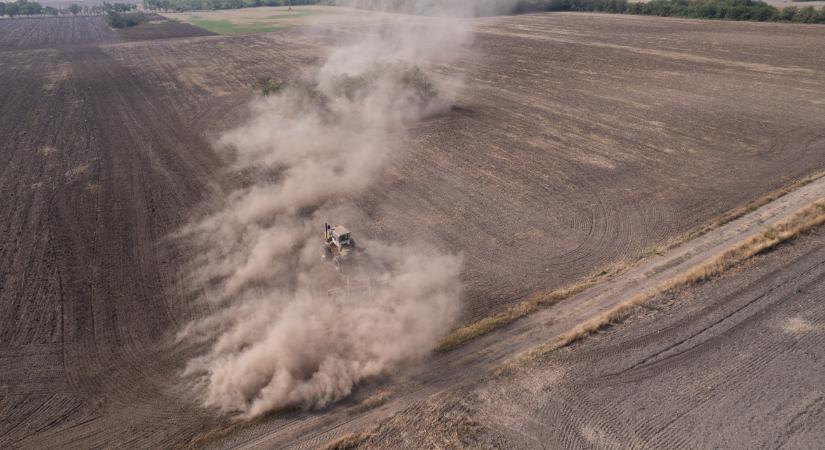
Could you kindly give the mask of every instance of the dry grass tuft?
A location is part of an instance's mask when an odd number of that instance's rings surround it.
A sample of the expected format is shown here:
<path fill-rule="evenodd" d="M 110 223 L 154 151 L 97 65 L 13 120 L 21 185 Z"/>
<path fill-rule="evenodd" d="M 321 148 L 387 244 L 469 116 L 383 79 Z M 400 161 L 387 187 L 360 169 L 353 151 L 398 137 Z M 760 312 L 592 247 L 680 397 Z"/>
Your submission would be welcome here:
<path fill-rule="evenodd" d="M 435 349 L 436 352 L 446 352 L 462 345 L 469 341 L 510 324 L 540 309 L 554 304 L 580 292 L 628 268 L 653 255 L 661 254 L 686 242 L 704 235 L 735 220 L 812 182 L 825 176 L 825 172 L 820 172 L 795 181 L 779 189 L 772 191 L 740 208 L 735 209 L 718 218 L 709 224 L 691 231 L 649 251 L 643 253 L 634 260 L 618 262 L 576 283 L 557 290 L 538 292 L 522 302 L 499 313 L 464 326 L 454 331 L 439 342 Z"/>
<path fill-rule="evenodd" d="M 192 450 L 204 448 L 220 441 L 233 433 L 264 422 L 269 419 L 279 416 L 286 411 L 278 411 L 250 420 L 236 419 L 217 427 L 200 432 L 184 444 L 175 446 L 175 450 Z M 374 435 L 375 430 L 371 431 L 349 434 L 334 441 L 320 448 L 324 450 L 340 450 L 356 448 Z M 363 400 L 348 412 L 352 415 L 359 414 L 386 404 L 392 397 L 395 391 L 387 390 L 372 395 Z"/>
<path fill-rule="evenodd" d="M 194 436 L 187 444 L 177 446 L 175 450 L 191 450 L 203 448 L 209 444 L 217 442 L 235 431 L 242 428 L 242 424 L 237 422 L 229 425 L 218 428 L 212 429 Z"/>
<path fill-rule="evenodd" d="M 825 199 L 821 199 L 798 212 L 787 220 L 767 228 L 761 233 L 721 253 L 717 256 L 683 274 L 667 280 L 659 286 L 640 293 L 598 316 L 580 324 L 571 330 L 559 336 L 551 342 L 537 347 L 519 356 L 496 371 L 497 375 L 508 374 L 514 368 L 543 356 L 548 353 L 581 340 L 612 324 L 618 323 L 626 318 L 634 308 L 648 301 L 657 295 L 709 280 L 738 265 L 758 254 L 770 251 L 782 243 L 794 239 L 803 233 L 825 224 Z"/>
<path fill-rule="evenodd" d="M 771 250 L 781 243 L 794 239 L 801 234 L 825 223 L 825 198 L 804 208 L 788 219 L 773 226 L 770 226 L 761 233 L 749 239 L 735 247 L 722 253 L 715 258 L 693 269 L 681 276 L 670 280 L 663 290 L 669 290 L 674 288 L 698 283 L 709 279 L 754 256 Z"/>
<path fill-rule="evenodd" d="M 89 164 L 83 164 L 78 166 L 77 166 L 70 169 L 65 172 L 65 177 L 70 181 L 71 181 L 85 175 L 89 172 Z"/>
<path fill-rule="evenodd" d="M 358 433 L 349 434 L 334 441 L 320 448 L 320 450 L 349 450 L 357 448 L 369 439 L 372 435 L 372 433 L 366 432 L 360 432 Z"/>
<path fill-rule="evenodd" d="M 459 328 L 441 340 L 434 350 L 438 352 L 445 352 L 453 349 L 471 340 L 507 325 L 542 308 L 547 307 L 585 290 L 601 281 L 614 275 L 628 267 L 626 262 L 620 261 L 605 268 L 590 276 L 571 285 L 551 291 L 542 291 L 535 293 L 520 303 L 493 316 L 485 318 Z"/>
<path fill-rule="evenodd" d="M 203 448 L 209 445 L 217 442 L 235 432 L 256 425 L 260 424 L 270 419 L 277 418 L 290 410 L 273 411 L 268 414 L 252 419 L 247 420 L 239 417 L 234 418 L 227 422 L 214 428 L 199 433 L 192 438 L 187 443 L 175 446 L 175 450 L 191 450 Z"/>
<path fill-rule="evenodd" d="M 89 193 L 96 194 L 101 193 L 103 189 L 102 184 L 89 182 L 87 184 L 85 188 Z"/>
<path fill-rule="evenodd" d="M 57 153 L 58 151 L 55 147 L 49 146 L 45 146 L 39 149 L 39 153 L 44 156 L 49 157 Z"/>
<path fill-rule="evenodd" d="M 778 189 L 774 190 L 751 202 L 742 207 L 737 208 L 724 214 L 708 224 L 697 229 L 691 231 L 667 243 L 656 248 L 655 252 L 658 254 L 671 249 L 683 243 L 702 236 L 766 205 L 825 176 L 825 171 L 821 171 L 794 181 Z"/>
<path fill-rule="evenodd" d="M 386 404 L 392 397 L 393 391 L 382 391 L 374 394 L 366 398 L 350 409 L 348 413 L 352 415 L 359 414 Z"/>

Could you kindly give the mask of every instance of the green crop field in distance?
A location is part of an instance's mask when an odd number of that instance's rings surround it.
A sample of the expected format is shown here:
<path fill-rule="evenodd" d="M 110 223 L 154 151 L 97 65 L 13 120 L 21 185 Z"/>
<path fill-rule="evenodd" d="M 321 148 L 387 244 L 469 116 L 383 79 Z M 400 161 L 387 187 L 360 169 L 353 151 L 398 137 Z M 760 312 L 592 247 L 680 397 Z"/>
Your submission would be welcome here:
<path fill-rule="evenodd" d="M 218 34 L 242 34 L 266 32 L 289 27 L 289 24 L 267 22 L 245 23 L 240 24 L 234 23 L 229 20 L 212 20 L 193 17 L 191 17 L 186 20 L 193 25 Z"/>

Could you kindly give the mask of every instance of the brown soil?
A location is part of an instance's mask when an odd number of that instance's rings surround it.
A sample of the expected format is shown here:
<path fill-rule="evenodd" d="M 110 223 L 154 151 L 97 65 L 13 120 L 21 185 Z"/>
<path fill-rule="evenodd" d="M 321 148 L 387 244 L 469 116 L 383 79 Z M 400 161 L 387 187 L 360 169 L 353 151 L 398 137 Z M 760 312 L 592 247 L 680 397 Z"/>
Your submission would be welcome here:
<path fill-rule="evenodd" d="M 0 21 L 0 50 L 54 48 L 69 48 L 82 46 L 125 41 L 152 40 L 214 35 L 213 33 L 189 24 L 170 21 L 156 14 L 147 14 L 152 22 L 119 30 L 111 29 L 102 16 L 94 16 L 34 18 L 19 18 Z"/>
<path fill-rule="evenodd" d="M 335 440 L 352 433 L 370 436 L 374 430 L 370 428 L 381 419 L 409 408 L 415 411 L 418 404 L 434 396 L 436 405 L 441 405 L 439 398 L 452 397 L 450 390 L 461 392 L 494 377 L 500 377 L 502 383 L 548 353 L 546 346 L 557 350 L 556 342 L 581 324 L 610 311 L 647 292 L 659 289 L 693 270 L 717 259 L 719 255 L 740 247 L 753 236 L 761 235 L 775 224 L 797 217 L 798 212 L 807 210 L 813 202 L 825 196 L 825 179 L 820 179 L 702 236 L 645 261 L 610 279 L 518 321 L 507 327 L 469 342 L 455 350 L 438 354 L 425 366 L 406 376 L 401 383 L 395 383 L 387 401 L 373 410 L 363 411 L 360 405 L 384 385 L 363 387 L 350 404 L 339 405 L 321 414 L 289 415 L 250 425 L 246 432 L 231 435 L 220 445 L 245 446 L 273 445 L 283 442 L 311 447 Z M 466 435 L 449 422 L 433 434 L 441 440 L 455 434 Z M 470 395 L 459 394 L 461 409 L 474 402 Z M 393 419 L 400 422 L 390 427 L 401 427 L 411 418 L 403 413 Z M 412 422 L 411 427 L 419 426 L 428 429 L 440 424 L 423 424 Z M 465 424 L 465 416 L 458 416 L 459 424 Z M 425 416 L 435 421 L 440 414 Z M 432 446 L 448 446 L 445 441 Z M 507 402 L 501 402 L 502 408 L 508 407 Z M 384 445 L 393 446 L 388 440 Z"/>
<path fill-rule="evenodd" d="M 389 237 L 406 224 L 427 218 L 422 239 L 437 240 L 446 248 L 465 254 L 469 317 L 486 316 L 538 289 L 557 287 L 618 259 L 632 259 L 653 243 L 665 241 L 753 198 L 753 194 L 784 183 L 822 165 L 820 156 L 825 148 L 824 103 L 810 88 L 824 84 L 823 61 L 814 55 L 813 36 L 825 37 L 825 29 L 733 24 L 603 15 L 552 14 L 493 19 L 491 25 L 482 27 L 476 44 L 480 56 L 469 57 L 460 67 L 471 87 L 453 114 L 424 123 L 415 132 L 416 152 L 394 170 L 374 196 L 363 200 L 369 220 L 352 227 Z"/>
<path fill-rule="evenodd" d="M 534 291 L 567 284 L 612 261 L 631 257 L 825 165 L 825 75 L 820 51 L 825 27 L 693 21 L 595 15 L 552 14 L 481 20 L 476 46 L 454 66 L 439 69 L 464 74 L 468 85 L 452 112 L 429 120 L 410 130 L 411 151 L 393 162 L 375 188 L 357 200 L 364 217 L 350 226 L 371 238 L 403 237 L 431 242 L 445 250 L 465 253 L 467 321 L 503 309 Z M 266 76 L 284 77 L 318 63 L 333 38 L 294 31 L 245 36 L 216 36 L 126 42 L 97 18 L 0 20 L 0 280 L 0 447 L 171 447 L 217 425 L 221 418 L 197 406 L 176 377 L 192 350 L 173 343 L 174 332 L 205 312 L 180 290 L 179 268 L 191 258 L 169 236 L 230 183 L 208 139 L 237 121 L 259 78 Z M 401 383 L 387 401 L 368 408 L 355 405 L 385 387 L 380 383 L 360 389 L 350 402 L 319 413 L 290 413 L 245 427 L 230 436 L 231 442 L 319 445 L 463 380 L 474 379 L 493 363 L 550 337 L 543 315 L 523 323 L 532 339 L 483 350 L 506 337 L 499 333 L 428 363 L 420 376 Z"/>
<path fill-rule="evenodd" d="M 118 41 L 118 34 L 109 27 L 101 17 L 58 17 L 56 18 L 18 18 L 6 20 L 0 20 L 0 50 L 69 47 Z"/>
<path fill-rule="evenodd" d="M 821 300 L 825 292 L 825 235 L 821 231 L 740 266 L 736 272 L 703 285 L 661 296 L 637 310 L 622 324 L 576 345 L 553 353 L 518 372 L 491 378 L 443 393 L 399 413 L 368 434 L 356 435 L 361 448 L 639 448 L 816 448 L 825 438 L 825 397 L 820 387 L 825 381 L 820 362 L 825 358 L 825 306 Z"/>
<path fill-rule="evenodd" d="M 148 22 L 139 26 L 129 27 L 117 30 L 120 38 L 126 41 L 133 41 L 152 40 L 182 38 L 215 35 L 213 33 L 186 23 L 171 21 L 160 15 L 156 14 L 145 14 Z"/>
<path fill-rule="evenodd" d="M 172 241 L 162 239 L 186 221 L 188 208 L 207 197 L 218 160 L 207 149 L 209 144 L 183 121 L 173 106 L 165 103 L 148 78 L 136 75 L 94 46 L 0 53 L 0 135 L 5 136 L 0 145 L 0 199 L 0 266 L 2 270 L 0 342 L 4 343 L 0 357 L 0 448 L 58 446 L 106 447 L 114 443 L 166 448 L 181 440 L 179 425 L 159 427 L 151 423 L 193 424 L 198 411 L 170 380 L 183 357 L 179 349 L 167 347 L 168 336 L 194 315 L 185 298 L 176 295 L 177 269 L 184 261 Z M 57 20 L 53 24 L 71 27 L 77 22 Z M 136 431 L 125 434 L 126 423 Z"/>

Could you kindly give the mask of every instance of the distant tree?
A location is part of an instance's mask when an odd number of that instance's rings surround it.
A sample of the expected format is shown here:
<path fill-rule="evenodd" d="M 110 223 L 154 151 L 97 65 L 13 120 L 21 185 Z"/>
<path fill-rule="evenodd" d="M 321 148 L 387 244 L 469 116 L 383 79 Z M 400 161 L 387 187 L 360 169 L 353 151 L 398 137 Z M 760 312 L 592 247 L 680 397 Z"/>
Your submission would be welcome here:
<path fill-rule="evenodd" d="M 2 17 L 6 14 L 5 9 L 5 4 L 4 2 L 0 2 L 0 17 Z"/>
<path fill-rule="evenodd" d="M 797 13 L 799 8 L 795 6 L 789 6 L 782 9 L 777 18 L 778 20 L 787 21 L 792 21 Z"/>
<path fill-rule="evenodd" d="M 16 3 L 7 3 L 5 6 L 5 12 L 9 17 L 13 18 L 19 14 L 19 4 L 15 2 Z"/>
<path fill-rule="evenodd" d="M 73 15 L 75 16 L 81 12 L 82 10 L 81 6 L 76 4 L 71 4 L 68 8 L 69 12 Z"/>
<path fill-rule="evenodd" d="M 143 12 L 138 11 L 138 12 L 123 13 L 111 10 L 107 14 L 107 23 L 114 28 L 122 28 L 135 26 L 145 22 L 147 20 Z"/>
<path fill-rule="evenodd" d="M 104 1 L 102 7 L 103 11 L 107 12 L 128 12 L 132 10 L 137 8 L 137 5 L 133 4 L 125 3 L 111 3 Z"/>
<path fill-rule="evenodd" d="M 794 17 L 794 21 L 802 23 L 817 23 L 818 13 L 816 9 L 810 6 L 801 8 Z"/>
<path fill-rule="evenodd" d="M 59 13 L 58 9 L 54 7 L 50 6 L 47 6 L 43 8 L 43 13 L 48 15 L 57 16 Z"/>
<path fill-rule="evenodd" d="M 29 16 L 42 14 L 44 8 L 39 3 L 35 2 L 31 2 L 24 0 L 19 0 L 18 4 L 19 14 Z"/>
<path fill-rule="evenodd" d="M 271 78 L 265 78 L 260 80 L 259 79 L 259 84 L 261 92 L 263 96 L 268 96 L 281 90 L 284 84 L 279 80 Z"/>

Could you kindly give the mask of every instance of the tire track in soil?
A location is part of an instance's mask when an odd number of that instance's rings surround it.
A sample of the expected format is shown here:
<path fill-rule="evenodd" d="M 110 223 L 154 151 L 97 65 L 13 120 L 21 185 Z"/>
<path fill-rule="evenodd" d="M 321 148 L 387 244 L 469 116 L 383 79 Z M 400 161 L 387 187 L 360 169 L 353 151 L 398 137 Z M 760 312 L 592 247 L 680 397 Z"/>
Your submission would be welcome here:
<path fill-rule="evenodd" d="M 763 230 L 767 223 L 777 222 L 825 195 L 825 179 L 819 179 L 810 184 L 690 242 L 669 251 L 593 288 L 515 323 L 509 327 L 471 342 L 460 350 L 436 356 L 422 369 L 408 378 L 406 382 L 395 387 L 399 396 L 379 410 L 365 413 L 360 418 L 348 415 L 346 406 L 334 406 L 321 415 L 301 414 L 299 423 L 295 416 L 268 421 L 266 426 L 253 427 L 238 435 L 231 436 L 219 444 L 236 448 L 286 447 L 308 448 L 319 442 L 328 441 L 400 410 L 406 405 L 415 404 L 436 393 L 473 383 L 478 377 L 512 356 L 547 341 L 587 319 L 643 291 L 716 255 L 721 251 Z M 617 427 L 623 421 L 617 414 L 597 402 L 589 406 L 590 410 L 599 410 L 599 414 L 581 416 L 571 415 L 577 423 L 570 429 L 579 437 L 583 426 L 596 424 L 600 430 L 607 430 L 610 435 L 622 436 L 622 429 Z M 568 387 L 579 408 L 587 404 L 588 390 L 574 385 Z M 643 447 L 649 437 L 639 436 L 636 440 Z M 565 443 L 581 442 L 578 437 L 565 438 Z M 825 265 L 817 266 L 825 272 Z M 764 364 L 764 358 L 755 364 Z M 687 400 L 682 404 L 692 404 Z"/>
<path fill-rule="evenodd" d="M 94 131 L 98 144 L 100 167 L 101 203 L 107 209 L 85 208 L 97 212 L 92 220 L 97 224 L 92 234 L 101 245 L 85 258 L 92 259 L 89 287 L 89 308 L 76 314 L 82 320 L 105 324 L 105 329 L 92 325 L 92 329 L 80 330 L 79 347 L 74 350 L 80 372 L 75 379 L 79 389 L 92 398 L 102 392 L 116 406 L 129 407 L 131 415 L 153 417 L 164 411 L 179 411 L 175 406 L 165 407 L 145 400 L 159 397 L 168 378 L 168 367 L 147 361 L 156 357 L 158 339 L 176 327 L 177 322 L 169 306 L 162 281 L 169 278 L 159 272 L 170 263 L 158 261 L 157 238 L 166 234 L 181 222 L 180 215 L 187 205 L 195 204 L 208 190 L 204 182 L 211 163 L 207 153 L 200 150 L 208 146 L 197 137 L 187 136 L 187 129 L 168 111 L 151 102 L 148 88 L 97 49 L 73 50 L 68 56 L 81 82 L 79 90 L 86 94 L 92 117 L 87 120 L 101 127 Z M 175 258 L 174 249 L 163 251 L 163 258 Z M 96 367 L 96 376 L 88 377 L 88 367 Z M 145 316 L 141 321 L 134 314 Z"/>
<path fill-rule="evenodd" d="M 589 343 L 581 344 L 571 353 L 552 359 L 562 366 L 577 365 L 591 368 L 558 387 L 552 386 L 552 396 L 575 399 L 578 409 L 551 420 L 575 423 L 573 434 L 587 424 L 598 423 L 605 417 L 614 417 L 613 423 L 635 422 L 636 427 L 618 435 L 624 447 L 640 436 L 645 448 L 692 448 L 707 446 L 690 440 L 697 435 L 685 430 L 683 418 L 711 413 L 721 402 L 730 401 L 728 393 L 739 394 L 743 381 L 758 379 L 766 367 L 786 367 L 774 362 L 804 343 L 806 348 L 821 348 L 823 337 L 821 332 L 804 335 L 803 340 L 778 340 L 773 337 L 758 338 L 764 323 L 782 321 L 810 310 L 810 301 L 806 304 L 794 297 L 800 290 L 809 294 L 810 299 L 821 298 L 825 289 L 825 259 L 821 243 L 792 262 L 793 270 L 775 264 L 772 270 L 761 273 L 755 282 L 717 297 L 713 288 L 703 289 L 704 295 L 712 295 L 710 305 L 702 305 L 684 315 L 678 312 L 664 319 L 669 325 L 663 332 L 657 323 L 648 321 L 644 334 L 619 338 L 595 338 L 597 350 L 589 350 Z M 670 381 L 683 387 L 669 393 L 666 403 L 671 409 L 680 408 L 679 413 L 654 415 L 646 419 L 637 419 L 622 406 L 637 385 L 640 392 L 647 388 L 641 384 L 669 378 L 670 374 L 695 367 L 698 372 L 713 366 L 700 361 L 707 356 L 727 347 L 737 347 L 736 341 L 754 341 L 749 352 L 755 355 L 741 360 L 735 358 L 716 371 L 712 378 L 702 377 L 703 388 L 712 389 L 709 395 L 699 395 L 691 389 L 691 381 Z M 677 328 L 684 328 L 691 334 L 713 331 L 693 347 L 681 353 L 634 370 L 614 372 L 616 366 L 635 366 L 636 362 L 654 357 L 672 342 L 684 340 Z M 724 330 L 717 330 L 720 316 L 730 322 Z M 821 330 L 821 308 L 812 326 Z M 614 331 L 621 334 L 620 329 L 635 327 L 632 319 Z M 565 446 L 572 446 L 570 438 L 561 433 Z M 615 391 L 623 394 L 604 396 L 605 391 Z M 539 417 L 552 417 L 545 409 Z M 550 407 L 556 407 L 564 400 L 554 401 Z M 616 355 L 629 355 L 623 360 Z M 590 401 L 596 391 L 599 396 Z"/>
<path fill-rule="evenodd" d="M 25 396 L 29 410 L 16 409 L 3 422 L 17 426 L 4 432 L 4 443 L 13 446 L 60 446 L 64 444 L 103 445 L 128 439 L 115 427 L 102 425 L 152 420 L 169 424 L 170 431 L 146 425 L 141 444 L 177 442 L 183 429 L 203 426 L 197 408 L 187 407 L 181 392 L 169 393 L 169 376 L 187 359 L 165 347 L 169 331 L 189 317 L 177 317 L 181 309 L 168 303 L 176 275 L 170 268 L 179 265 L 180 251 L 167 243 L 158 248 L 159 240 L 182 223 L 187 209 L 211 193 L 216 163 L 205 142 L 190 131 L 167 105 L 156 103 L 151 88 L 96 48 L 80 48 L 51 53 L 52 59 L 43 59 L 41 51 L 16 54 L 12 58 L 30 61 L 18 70 L 0 71 L 0 86 L 15 86 L 1 95 L 11 98 L 0 105 L 4 117 L 21 117 L 20 121 L 3 121 L 0 133 L 18 138 L 2 145 L 3 162 L 0 189 L 9 208 L 1 208 L 3 229 L 0 259 L 4 264 L 0 309 L 5 309 L 3 316 L 15 319 L 0 330 L 2 340 L 20 346 L 45 340 L 63 348 L 45 358 L 36 354 L 0 355 L 0 365 L 20 365 L 40 375 L 56 378 L 26 381 L 0 376 L 0 400 L 19 397 L 14 392 L 37 392 L 39 382 L 48 392 L 63 384 L 70 406 L 57 402 L 54 395 Z M 42 77 L 62 61 L 71 64 L 71 77 L 60 81 L 45 95 L 42 86 L 55 83 Z M 28 132 L 29 123 L 39 123 L 46 132 Z M 26 431 L 34 424 L 43 425 L 34 432 Z M 49 371 L 30 364 L 50 365 Z"/>
<path fill-rule="evenodd" d="M 42 369 L 52 359 L 28 353 L 21 358 L 45 379 L 12 386 L 0 377 L 0 401 L 27 391 L 41 416 L 64 407 L 39 394 L 57 385 L 79 403 L 72 418 L 34 435 L 10 437 L 26 444 L 105 446 L 124 441 L 140 446 L 171 446 L 210 420 L 198 416 L 197 409 L 169 404 L 168 399 L 185 397 L 167 379 L 190 356 L 185 349 L 164 347 L 162 338 L 199 311 L 181 291 L 173 269 L 187 258 L 164 235 L 186 221 L 185 212 L 209 194 L 219 164 L 202 138 L 192 133 L 190 122 L 217 123 L 230 104 L 241 104 L 258 75 L 287 74 L 317 63 L 330 43 L 323 38 L 279 34 L 120 44 L 88 21 L 0 22 L 0 112 L 19 121 L 0 123 L 0 133 L 14 139 L 0 143 L 0 232 L 0 261 L 3 265 L 2 317 L 15 317 L 14 339 L 64 346 L 61 369 Z M 822 74 L 804 72 L 790 80 L 749 70 L 732 77 L 719 70 L 673 58 L 675 52 L 715 52 L 715 48 L 696 51 L 695 34 L 670 41 L 667 59 L 640 55 L 634 26 L 657 35 L 707 28 L 714 31 L 754 25 L 620 19 L 593 15 L 545 15 L 507 18 L 499 33 L 481 32 L 476 50 L 496 55 L 491 59 L 468 57 L 452 68 L 469 76 L 465 112 L 425 123 L 410 133 L 419 144 L 411 160 L 396 161 L 401 176 L 386 180 L 403 210 L 381 209 L 380 195 L 364 199 L 364 208 L 377 222 L 357 227 L 367 234 L 396 233 L 392 220 L 415 222 L 419 215 L 438 218 L 432 225 L 446 249 L 469 249 L 470 314 L 482 315 L 517 300 L 536 283 L 551 286 L 600 264 L 634 254 L 651 242 L 670 237 L 817 166 L 823 143 L 816 107 L 805 104 L 791 82 L 815 91 L 822 85 Z M 401 383 L 400 393 L 373 413 L 351 415 L 349 402 L 322 413 L 294 414 L 243 432 L 235 443 L 257 442 L 258 434 L 301 446 L 317 444 L 431 394 L 457 385 L 556 332 L 622 289 L 603 288 L 582 306 L 559 316 L 545 313 L 434 361 Z M 801 134 L 786 133 L 765 153 L 763 143 L 779 129 L 777 115 L 799 121 Z M 788 103 L 749 97 L 743 85 L 787 94 Z M 489 249 L 454 230 L 474 219 L 469 235 L 489 238 Z M 582 37 L 578 41 L 529 39 L 529 33 L 569 36 L 574 31 Z M 766 69 L 759 56 L 737 50 L 750 69 Z M 803 67 L 804 45 L 780 58 Z M 46 77 L 62 63 L 70 64 L 70 74 L 56 80 Z M 30 150 L 52 145 L 59 151 L 49 158 Z M 12 39 L 1 26 L 29 27 Z M 54 46 L 54 35 L 67 37 L 60 50 L 31 48 Z M 787 31 L 769 36 L 785 43 L 796 35 Z M 669 78 L 656 71 L 661 68 L 692 76 Z M 679 145 L 666 157 L 660 150 L 669 140 Z M 712 242 L 683 255 L 687 259 L 712 247 Z M 0 369 L 22 360 L 0 356 Z M 731 160 L 741 165 L 742 173 L 731 178 Z M 722 86 L 716 96 L 706 93 L 706 85 Z M 599 28 L 606 21 L 626 34 Z M 652 117 L 663 122 L 660 129 L 646 125 Z M 122 437 L 123 424 L 140 431 Z M 419 168 L 421 159 L 434 161 L 431 167 Z M 615 106 L 627 101 L 636 106 L 625 110 Z M 532 30 L 518 29 L 521 22 L 536 25 Z M 134 416 L 116 410 L 120 407 L 134 409 Z M 267 428 L 285 426 L 280 435 Z M 623 286 L 638 289 L 638 279 Z M 743 130 L 743 120 L 757 125 Z M 512 240 L 513 228 L 524 235 Z M 607 79 L 593 80 L 598 71 Z"/>
<path fill-rule="evenodd" d="M 660 311 L 639 310 L 625 322 L 568 349 L 555 352 L 545 360 L 511 377 L 488 379 L 451 392 L 451 398 L 490 394 L 481 404 L 479 413 L 469 418 L 481 421 L 482 435 L 477 442 L 480 447 L 490 442 L 501 442 L 500 448 L 513 448 L 526 439 L 554 448 L 702 448 L 739 446 L 777 448 L 769 443 L 794 442 L 794 448 L 810 448 L 822 440 L 822 430 L 812 426 L 821 413 L 823 377 L 819 366 L 825 337 L 825 309 L 820 301 L 825 292 L 825 234 L 820 231 L 750 262 L 743 268 L 695 289 L 684 290 L 653 301 Z M 663 326 L 667 329 L 685 328 L 689 335 L 708 329 L 699 344 L 681 354 L 629 372 L 620 371 L 658 353 L 683 336 L 661 332 Z M 422 423 L 413 416 L 410 427 L 390 428 L 381 434 L 407 432 Z M 803 316 L 802 328 L 790 331 L 782 327 Z M 635 342 L 645 338 L 650 345 L 622 347 L 625 342 Z M 502 423 L 524 424 L 511 432 Z M 435 410 L 430 406 L 420 406 L 428 415 Z M 724 327 L 712 325 L 725 316 Z M 393 441 L 371 440 L 371 446 Z M 562 370 L 563 378 L 547 374 Z M 490 420 L 478 420 L 487 413 Z M 514 412 L 514 419 L 503 419 Z"/>

